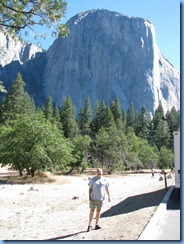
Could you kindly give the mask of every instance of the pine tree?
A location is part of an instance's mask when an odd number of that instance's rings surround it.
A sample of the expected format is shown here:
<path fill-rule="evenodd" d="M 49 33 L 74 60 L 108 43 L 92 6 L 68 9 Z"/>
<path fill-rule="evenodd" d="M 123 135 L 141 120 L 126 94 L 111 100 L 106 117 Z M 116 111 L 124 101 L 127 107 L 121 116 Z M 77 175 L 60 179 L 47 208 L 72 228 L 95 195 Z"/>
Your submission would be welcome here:
<path fill-rule="evenodd" d="M 149 114 L 148 115 L 147 110 L 145 106 L 143 105 L 141 109 L 141 112 L 138 118 L 138 123 L 137 127 L 136 134 L 143 139 L 147 139 L 146 140 L 149 138 L 150 128 L 151 118 Z"/>
<path fill-rule="evenodd" d="M 107 130 L 108 130 L 112 127 L 110 126 L 115 126 L 114 118 L 112 112 L 110 108 L 106 106 L 104 101 L 103 101 L 99 104 L 101 105 L 96 104 L 94 118 L 92 122 L 92 124 L 93 132 L 96 133 L 103 127 L 104 128 Z"/>
<path fill-rule="evenodd" d="M 67 138 L 72 138 L 76 136 L 78 132 L 77 124 L 75 120 L 75 110 L 70 96 L 67 96 L 64 100 L 61 110 L 60 114 L 61 124 L 62 122 L 64 136 Z"/>
<path fill-rule="evenodd" d="M 127 111 L 127 126 L 129 126 L 133 128 L 135 128 L 135 115 L 134 104 L 132 103 L 131 102 L 130 106 Z"/>
<path fill-rule="evenodd" d="M 5 106 L 5 99 L 4 96 L 1 102 L 0 100 L 0 123 L 4 122 L 3 121 L 3 114 Z"/>
<path fill-rule="evenodd" d="M 160 150 L 161 147 L 164 146 L 168 148 L 169 148 L 170 144 L 170 139 L 171 137 L 169 129 L 167 122 L 168 121 L 162 120 L 160 120 L 158 124 L 156 129 L 154 130 L 154 134 L 152 139 L 153 139 L 154 144 L 156 145 L 159 150 Z"/>
<path fill-rule="evenodd" d="M 158 125 L 161 120 L 164 120 L 164 112 L 163 107 L 161 101 L 159 101 L 159 103 L 158 107 L 155 111 L 155 113 L 153 117 L 153 121 L 152 119 L 154 129 L 155 131 Z"/>
<path fill-rule="evenodd" d="M 123 128 L 123 117 L 121 109 L 120 103 L 117 97 L 116 100 L 112 102 L 110 108 L 112 112 L 114 119 L 114 120 L 116 124 L 117 129 L 122 130 Z"/>
<path fill-rule="evenodd" d="M 52 123 L 54 123 L 58 128 L 63 135 L 63 129 L 62 124 L 60 118 L 60 113 L 59 109 L 57 105 L 55 105 L 53 111 L 53 116 Z"/>
<path fill-rule="evenodd" d="M 172 107 L 170 112 L 169 110 L 166 114 L 166 116 L 165 116 L 169 126 L 169 128 L 171 132 L 172 135 L 174 133 L 172 132 L 179 130 L 180 126 L 180 112 L 178 111 L 176 111 L 175 107 Z"/>
<path fill-rule="evenodd" d="M 178 111 L 176 111 L 175 107 L 172 107 L 170 112 L 169 110 L 168 112 L 167 112 L 165 117 L 169 127 L 171 139 L 170 142 L 170 149 L 173 149 L 174 145 L 174 143 L 173 132 L 179 130 L 180 128 L 180 112 Z"/>
<path fill-rule="evenodd" d="M 103 127 L 105 127 L 105 121 L 106 117 L 105 119 L 106 111 L 106 105 L 104 101 L 102 101 L 99 106 L 97 115 L 97 119 L 99 123 L 99 129 Z"/>
<path fill-rule="evenodd" d="M 27 92 L 24 91 L 25 82 L 23 81 L 20 73 L 18 73 L 16 78 L 13 82 L 9 92 L 6 99 L 5 99 L 3 112 L 2 117 L 3 122 L 7 121 L 14 120 L 19 116 L 23 114 L 29 114 L 35 112 L 35 107 L 33 99 L 31 99 Z"/>
<path fill-rule="evenodd" d="M 122 120 L 122 113 L 120 103 L 117 97 L 116 100 L 112 102 L 110 107 L 114 117 L 115 123 L 118 119 Z"/>
<path fill-rule="evenodd" d="M 53 105 L 51 96 L 49 96 L 46 101 L 44 112 L 46 119 L 48 119 L 50 121 L 54 120 L 53 119 Z"/>
<path fill-rule="evenodd" d="M 164 146 L 168 148 L 170 147 L 170 143 L 171 137 L 168 124 L 166 119 L 165 119 L 163 107 L 161 101 L 159 101 L 159 103 L 158 107 L 155 111 L 151 124 L 151 129 L 150 133 L 149 140 L 150 145 L 156 145 L 156 147 L 160 150 L 161 147 Z"/>
<path fill-rule="evenodd" d="M 26 91 L 24 94 L 24 100 L 25 106 L 24 110 L 25 108 L 24 113 L 25 113 L 29 115 L 31 115 L 35 113 L 37 109 L 33 98 L 32 99 Z"/>
<path fill-rule="evenodd" d="M 60 114 L 59 109 L 57 105 L 55 105 L 53 111 L 53 117 L 56 122 L 60 122 Z"/>
<path fill-rule="evenodd" d="M 80 109 L 78 121 L 79 127 L 80 130 L 82 135 L 90 135 L 91 133 L 91 131 L 90 126 L 92 113 L 90 100 L 88 96 L 87 99 L 86 99 L 84 107 Z"/>
<path fill-rule="evenodd" d="M 99 104 L 97 100 L 96 102 L 94 112 L 94 116 L 90 124 L 91 132 L 92 136 L 96 135 L 94 134 L 97 133 L 98 129 L 99 129 L 99 125 L 98 116 Z"/>
<path fill-rule="evenodd" d="M 103 125 L 102 125 L 108 132 L 112 127 L 116 127 L 116 126 L 112 112 L 110 108 L 110 107 L 107 106 L 104 112 Z"/>
<path fill-rule="evenodd" d="M 126 131 L 127 125 L 127 117 L 126 112 L 122 111 L 122 119 L 123 125 L 122 123 L 123 126 L 122 130 L 125 134 Z"/>

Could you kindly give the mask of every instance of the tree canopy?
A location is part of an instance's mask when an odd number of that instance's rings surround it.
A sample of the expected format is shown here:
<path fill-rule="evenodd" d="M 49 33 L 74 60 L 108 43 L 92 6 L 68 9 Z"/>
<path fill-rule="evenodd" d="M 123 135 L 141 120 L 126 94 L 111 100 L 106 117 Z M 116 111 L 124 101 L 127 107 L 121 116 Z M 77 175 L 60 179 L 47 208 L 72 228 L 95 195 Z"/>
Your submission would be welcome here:
<path fill-rule="evenodd" d="M 24 91 L 25 82 L 23 81 L 20 73 L 18 73 L 15 80 L 13 82 L 9 92 L 6 99 L 4 102 L 2 112 L 2 116 L 0 116 L 2 121 L 3 122 L 7 122 L 16 119 L 20 114 L 31 113 L 35 110 L 35 107 L 34 102 L 30 97 L 27 92 Z"/>
<path fill-rule="evenodd" d="M 102 101 L 94 107 L 94 111 L 92 111 L 89 97 L 87 97 L 83 106 L 76 115 L 74 106 L 70 96 L 65 97 L 60 108 L 53 103 L 50 96 L 46 99 L 45 104 L 41 109 L 35 106 L 34 101 L 24 89 L 25 85 L 20 73 L 18 73 L 9 90 L 0 103 L 0 165 L 8 165 L 20 171 L 20 175 L 25 168 L 27 172 L 33 174 L 37 171 L 54 171 L 61 170 L 66 173 L 76 170 L 81 171 L 89 167 L 103 167 L 109 174 L 116 170 L 135 170 L 147 168 L 168 168 L 174 159 L 173 146 L 173 131 L 178 130 L 180 126 L 180 112 L 173 107 L 165 116 L 161 101 L 152 118 L 143 104 L 141 111 L 135 113 L 133 103 L 131 103 L 127 113 L 121 110 L 118 98 L 108 106 Z"/>
<path fill-rule="evenodd" d="M 73 161 L 72 156 L 72 148 L 69 141 L 62 135 L 57 127 L 51 124 L 48 120 L 44 119 L 42 115 L 37 114 L 29 116 L 27 115 L 21 116 L 11 123 L 11 126 L 1 126 L 0 129 L 1 130 L 0 139 L 2 143 L 0 143 L 0 161 L 2 165 L 11 165 L 15 169 L 19 170 L 20 174 L 25 168 L 29 173 L 30 169 L 34 173 L 36 170 L 40 171 L 56 169 L 64 169 L 67 165 Z"/>
<path fill-rule="evenodd" d="M 34 0 L 1 0 L 0 7 L 0 31 L 8 34 L 15 35 L 20 34 L 21 30 L 27 28 L 27 30 L 31 31 L 35 38 L 39 36 L 46 39 L 46 33 L 39 34 L 35 32 L 34 27 L 39 25 L 40 26 L 44 26 L 51 30 L 51 35 L 55 37 L 67 35 L 68 29 L 66 25 L 61 23 L 61 20 L 64 16 L 66 12 L 66 8 L 67 4 L 64 0 L 38 0 L 40 1 Z M 28 31 L 24 33 L 28 35 Z"/>

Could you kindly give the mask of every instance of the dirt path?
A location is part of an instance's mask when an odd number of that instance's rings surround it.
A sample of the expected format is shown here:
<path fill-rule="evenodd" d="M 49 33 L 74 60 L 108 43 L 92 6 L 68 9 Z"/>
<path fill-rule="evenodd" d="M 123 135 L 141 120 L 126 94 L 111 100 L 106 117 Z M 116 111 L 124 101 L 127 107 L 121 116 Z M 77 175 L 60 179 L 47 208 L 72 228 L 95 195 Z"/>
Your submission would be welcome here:
<path fill-rule="evenodd" d="M 164 181 L 159 181 L 159 174 L 155 174 L 155 178 L 151 179 L 151 174 L 132 174 L 124 176 L 115 176 L 107 177 L 110 183 L 111 203 L 105 199 L 100 222 L 102 229 L 86 232 L 88 221 L 89 208 L 88 203 L 88 175 L 74 176 L 55 176 L 56 182 L 48 184 L 27 184 L 23 185 L 17 184 L 0 184 L 0 234 L 1 240 L 46 240 L 50 239 L 75 240 L 137 240 L 140 235 L 166 193 Z M 174 182 L 174 177 L 167 180 L 168 187 Z M 93 219 L 93 227 L 95 222 Z"/>

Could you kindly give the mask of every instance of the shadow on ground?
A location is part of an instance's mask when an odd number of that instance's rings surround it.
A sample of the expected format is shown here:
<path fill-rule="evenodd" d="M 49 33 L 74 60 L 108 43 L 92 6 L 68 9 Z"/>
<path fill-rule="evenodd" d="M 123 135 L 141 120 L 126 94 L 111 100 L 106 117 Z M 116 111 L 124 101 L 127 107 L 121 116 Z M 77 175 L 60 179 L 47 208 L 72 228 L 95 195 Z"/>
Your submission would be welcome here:
<path fill-rule="evenodd" d="M 155 206 L 155 207 L 159 205 L 164 197 L 166 193 L 166 189 L 163 189 L 156 191 L 138 195 L 133 196 L 126 199 L 113 206 L 109 209 L 101 214 L 101 218 L 110 217 L 114 216 L 128 213 L 144 208 L 148 207 Z"/>
<path fill-rule="evenodd" d="M 176 188 L 173 190 L 168 202 L 167 203 L 167 209 L 170 210 L 176 210 L 180 209 L 180 189 L 176 189 Z"/>
<path fill-rule="evenodd" d="M 86 231 L 81 231 L 79 232 L 70 234 L 58 236 L 50 239 L 46 239 L 49 241 L 55 240 L 59 240 L 67 238 L 73 236 L 83 233 L 86 233 Z"/>
<path fill-rule="evenodd" d="M 101 214 L 101 218 L 110 217 L 119 215 L 131 212 L 144 208 L 152 206 L 158 207 L 157 206 L 160 204 L 164 197 L 166 193 L 166 189 L 162 189 L 157 191 L 156 191 L 129 197 L 126 199 L 113 206 L 109 209 Z M 81 231 L 79 232 L 70 234 L 59 236 L 50 239 L 46 239 L 49 241 L 56 240 L 60 240 L 86 232 L 87 231 Z"/>

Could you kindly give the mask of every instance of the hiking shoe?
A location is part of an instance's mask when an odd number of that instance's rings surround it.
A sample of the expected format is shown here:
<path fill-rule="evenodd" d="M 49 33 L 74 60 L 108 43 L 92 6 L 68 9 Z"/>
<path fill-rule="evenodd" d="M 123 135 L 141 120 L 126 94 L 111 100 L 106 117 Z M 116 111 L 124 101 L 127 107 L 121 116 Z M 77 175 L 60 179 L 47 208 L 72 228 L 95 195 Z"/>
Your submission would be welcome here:
<path fill-rule="evenodd" d="M 98 224 L 96 225 L 95 226 L 95 230 L 101 229 L 101 228 Z"/>
<path fill-rule="evenodd" d="M 89 225 L 87 229 L 87 232 L 90 232 L 92 227 L 92 226 Z"/>

